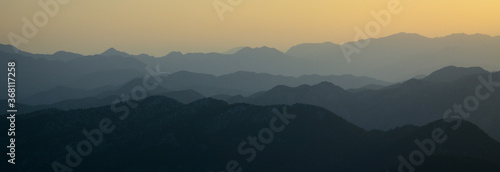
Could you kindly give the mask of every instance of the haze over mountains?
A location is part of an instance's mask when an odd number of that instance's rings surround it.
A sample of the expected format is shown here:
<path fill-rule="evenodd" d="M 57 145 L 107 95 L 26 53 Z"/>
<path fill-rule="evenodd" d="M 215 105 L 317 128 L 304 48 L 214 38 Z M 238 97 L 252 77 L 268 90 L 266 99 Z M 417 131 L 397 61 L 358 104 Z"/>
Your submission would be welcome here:
<path fill-rule="evenodd" d="M 353 54 L 351 63 L 347 63 L 344 55 L 339 45 L 328 42 L 324 43 L 302 44 L 292 47 L 285 53 L 279 51 L 273 48 L 265 47 L 257 48 L 237 47 L 233 54 L 215 53 L 191 53 L 183 54 L 179 52 L 173 52 L 163 57 L 157 58 L 143 54 L 139 55 L 130 55 L 112 48 L 99 55 L 93 55 L 97 58 L 101 56 L 113 56 L 132 57 L 149 65 L 160 64 L 167 74 L 184 70 L 193 72 L 220 75 L 232 73 L 239 71 L 246 71 L 291 76 L 298 76 L 306 74 L 336 75 L 349 74 L 360 76 L 366 76 L 391 82 L 398 82 L 420 74 L 428 74 L 440 68 L 451 65 L 468 67 L 473 66 L 481 67 L 487 70 L 496 70 L 499 66 L 496 60 L 500 43 L 500 36 L 493 37 L 478 34 L 474 35 L 457 34 L 436 38 L 427 38 L 417 34 L 401 33 L 391 36 L 370 40 L 369 45 L 358 54 Z M 40 55 L 20 51 L 19 54 L 39 59 L 43 59 L 69 61 L 81 57 L 81 55 L 65 52 L 59 52 L 52 55 Z M 0 51 L 13 54 L 13 47 L 2 45 Z M 353 44 L 351 41 L 345 44 Z M 63 54 L 67 58 L 62 58 Z M 121 65 L 117 61 L 116 65 Z"/>
<path fill-rule="evenodd" d="M 62 51 L 49 55 L 17 51 L 11 45 L 0 45 L 0 60 L 5 63 L 12 58 L 16 61 L 16 88 L 19 128 L 19 157 L 19 163 L 30 164 L 21 168 L 26 171 L 37 170 L 50 171 L 52 161 L 65 162 L 66 145 L 74 146 L 86 136 L 78 135 L 85 128 L 96 128 L 101 118 L 111 118 L 117 127 L 116 132 L 103 136 L 105 141 L 93 151 L 74 171 L 117 171 L 219 171 L 224 169 L 228 160 L 238 158 L 244 171 L 396 171 L 401 167 L 399 155 L 407 156 L 415 149 L 424 149 L 415 144 L 415 139 L 424 139 L 434 134 L 433 129 L 442 128 L 450 139 L 444 144 L 436 144 L 433 152 L 418 169 L 425 171 L 500 171 L 500 165 L 500 56 L 500 36 L 456 34 L 437 38 L 428 38 L 415 34 L 402 33 L 370 40 L 369 45 L 350 57 L 351 61 L 347 62 L 340 45 L 328 42 L 300 44 L 292 47 L 285 53 L 269 47 L 237 47 L 223 53 L 190 53 L 172 52 L 162 57 L 154 57 L 146 54 L 134 55 L 111 48 L 100 54 L 88 56 Z M 288 112 L 297 116 L 283 132 L 275 133 L 273 141 L 257 153 L 256 160 L 248 164 L 238 151 L 238 144 L 250 135 L 257 135 L 261 128 L 268 127 L 277 107 L 281 113 L 284 105 L 290 108 Z M 130 95 L 137 87 L 149 82 L 144 76 L 153 76 L 158 83 L 157 87 L 146 92 L 144 100 L 131 100 Z M 130 119 L 123 121 L 117 119 L 116 106 L 129 107 Z M 452 119 L 460 121 L 461 130 L 452 129 L 455 123 L 443 114 L 448 110 L 454 111 Z M 476 98 L 478 107 L 468 113 L 459 111 L 464 107 L 470 109 Z M 1 106 L 0 111 L 6 112 L 5 106 Z M 4 69 L 0 75 L 7 74 Z"/>
<path fill-rule="evenodd" d="M 440 68 L 450 65 L 462 66 L 464 67 L 479 66 L 489 70 L 498 70 L 498 55 L 500 52 L 496 47 L 500 47 L 500 36 L 494 37 L 478 34 L 474 35 L 458 34 L 435 38 L 427 38 L 417 34 L 401 33 L 386 37 L 375 39 L 371 39 L 367 47 L 360 49 L 361 53 L 357 54 L 355 53 L 350 57 L 352 60 L 350 64 L 342 63 L 343 54 L 340 45 L 334 44 L 329 42 L 320 44 L 304 44 L 293 47 L 288 50 L 286 54 L 299 57 L 317 59 L 321 59 L 327 62 L 335 62 L 331 72 L 338 73 L 349 73 L 357 75 L 367 76 L 388 81 L 397 82 L 421 74 L 427 74 Z M 354 45 L 354 43 L 350 42 L 346 44 Z"/>
<path fill-rule="evenodd" d="M 233 54 L 224 54 L 210 53 L 206 54 L 194 53 L 183 54 L 179 53 L 172 53 L 155 62 L 166 65 L 168 72 L 182 70 L 219 75 L 225 74 L 241 70 L 246 71 L 252 71 L 292 76 L 299 76 L 305 74 L 320 74 L 324 75 L 337 74 L 351 74 L 359 76 L 366 76 L 391 82 L 398 82 L 420 74 L 427 74 L 446 66 L 453 65 L 467 67 L 478 66 L 488 70 L 496 70 L 500 67 L 497 59 L 499 52 L 500 36 L 493 37 L 478 34 L 474 35 L 456 34 L 438 38 L 427 38 L 417 34 L 400 33 L 392 36 L 370 40 L 369 45 L 358 54 L 353 54 L 351 64 L 347 62 L 340 45 L 332 43 L 302 44 L 292 47 L 285 53 L 269 47 L 253 48 L 242 48 Z M 154 61 L 141 60 L 151 65 Z M 214 68 L 207 70 L 207 65 Z M 346 44 L 355 44 L 351 42 Z"/>
<path fill-rule="evenodd" d="M 448 109 L 453 109 L 454 104 L 464 104 L 463 100 L 470 96 L 475 94 L 477 86 L 482 84 L 478 77 L 489 78 L 489 73 L 479 68 L 459 68 L 450 66 L 437 71 L 423 79 L 412 79 L 402 83 L 374 90 L 368 89 L 361 91 L 351 92 L 328 82 L 324 82 L 316 85 L 304 85 L 296 87 L 278 86 L 265 92 L 261 92 L 247 97 L 239 96 L 220 98 L 232 103 L 242 102 L 260 105 L 291 104 L 300 103 L 315 105 L 323 107 L 339 115 L 345 119 L 365 129 L 377 129 L 386 130 L 405 125 L 424 125 L 432 121 L 443 118 L 443 113 Z M 500 113 L 497 108 L 500 103 L 500 94 L 496 94 L 493 89 L 488 99 L 480 103 L 478 110 L 470 113 L 471 115 L 467 119 L 480 127 L 494 138 L 500 141 L 500 131 L 497 127 L 500 123 Z M 500 91 L 500 72 L 491 74 L 493 81 L 499 81 L 494 88 Z M 450 75 L 457 76 L 463 74 L 451 81 Z"/>
<path fill-rule="evenodd" d="M 19 85 L 27 88 L 21 93 L 21 97 L 27 96 L 59 86 L 88 90 L 108 85 L 120 85 L 130 80 L 145 75 L 145 65 L 153 66 L 160 65 L 162 72 L 171 73 L 186 71 L 215 75 L 223 75 L 243 71 L 289 76 L 300 76 L 308 74 L 331 75 L 338 75 L 351 74 L 357 76 L 365 76 L 384 81 L 393 82 L 399 82 L 418 75 L 427 74 L 446 66 L 453 65 L 466 67 L 471 66 L 481 67 L 489 71 L 499 69 L 500 65 L 497 61 L 500 53 L 500 36 L 492 37 L 484 35 L 475 35 L 455 34 L 440 38 L 428 38 L 415 34 L 400 33 L 388 37 L 370 40 L 370 46 L 363 48 L 360 54 L 353 54 L 351 63 L 347 63 L 339 45 L 331 43 L 313 44 L 303 44 L 295 46 L 285 53 L 269 47 L 253 48 L 241 48 L 233 54 L 209 53 L 187 53 L 173 52 L 163 57 L 157 58 L 143 54 L 139 55 L 130 55 L 112 48 L 101 54 L 89 56 L 84 56 L 67 52 L 58 52 L 52 55 L 41 55 L 20 51 L 16 54 L 12 46 L 0 45 L 0 56 L 16 58 L 20 63 L 31 67 L 23 70 L 19 70 L 20 74 L 26 73 L 26 80 L 21 80 Z"/>
<path fill-rule="evenodd" d="M 296 86 L 304 84 L 315 84 L 326 81 L 338 84 L 347 89 L 354 88 L 359 88 L 368 85 L 375 85 L 386 86 L 390 83 L 366 77 L 358 77 L 350 75 L 334 76 L 306 75 L 299 77 L 291 77 L 249 72 L 238 72 L 226 75 L 218 76 L 182 71 L 167 75 L 167 74 L 160 76 L 163 81 L 160 87 L 168 90 L 179 91 L 189 89 L 195 90 L 200 93 L 208 97 L 218 95 L 242 95 L 246 96 L 257 92 L 267 90 L 277 85 L 281 85 Z M 129 92 L 135 86 L 142 84 L 142 78 L 138 78 L 126 83 L 116 86 L 105 86 L 89 90 L 75 89 L 60 86 L 53 89 L 38 93 L 21 100 L 24 103 L 32 105 L 50 104 L 67 99 L 73 99 L 98 96 L 103 97 L 121 94 L 125 92 Z"/>
<path fill-rule="evenodd" d="M 444 103 L 449 103 L 463 96 L 477 83 L 473 75 L 468 79 L 463 78 L 472 75 L 484 74 L 491 70 L 500 70 L 498 59 L 500 40 L 497 36 L 455 34 L 439 38 L 428 38 L 415 34 L 401 33 L 387 37 L 369 40 L 371 45 L 362 49 L 362 53 L 354 55 L 351 63 L 346 63 L 339 45 L 327 42 L 318 44 L 302 44 L 292 47 L 285 53 L 269 47 L 254 48 L 238 47 L 227 53 L 187 53 L 173 52 L 163 57 L 158 58 L 144 54 L 132 55 L 111 48 L 98 55 L 86 56 L 61 51 L 51 55 L 41 55 L 20 51 L 16 53 L 13 47 L 8 45 L 0 45 L 0 56 L 15 58 L 19 66 L 18 74 L 22 79 L 18 81 L 18 101 L 33 110 L 51 107 L 67 109 L 62 106 L 82 108 L 105 105 L 116 96 L 129 92 L 135 86 L 140 84 L 143 76 L 149 73 L 145 67 L 159 65 L 161 72 L 157 73 L 162 79 L 161 87 L 149 95 L 164 95 L 170 92 L 191 92 L 183 103 L 205 97 L 212 97 L 232 102 L 246 102 L 263 105 L 301 103 L 320 105 L 338 114 L 357 125 L 367 129 L 388 129 L 406 124 L 422 125 L 439 118 L 439 113 L 445 108 Z M 465 68 L 449 66 L 444 64 L 475 64 L 481 67 Z M 404 82 L 386 88 L 391 82 L 370 78 L 366 76 Z M 405 81 L 418 74 L 430 74 L 422 79 Z M 496 128 L 488 127 L 487 132 L 493 132 L 496 139 L 500 139 L 500 133 L 494 132 Z M 415 118 L 421 112 L 431 116 Z M 364 116 L 368 112 L 376 114 L 370 118 Z M 389 106 L 396 107 L 393 111 L 386 111 Z M 320 75 L 316 73 L 327 73 L 335 75 Z M 276 75 L 286 73 L 293 76 Z M 378 119 L 377 114 L 386 117 Z M 301 77 L 292 77 L 300 73 Z M 449 51 L 455 54 L 445 54 Z M 387 121 L 387 116 L 393 120 Z M 462 51 L 467 53 L 456 53 Z"/>

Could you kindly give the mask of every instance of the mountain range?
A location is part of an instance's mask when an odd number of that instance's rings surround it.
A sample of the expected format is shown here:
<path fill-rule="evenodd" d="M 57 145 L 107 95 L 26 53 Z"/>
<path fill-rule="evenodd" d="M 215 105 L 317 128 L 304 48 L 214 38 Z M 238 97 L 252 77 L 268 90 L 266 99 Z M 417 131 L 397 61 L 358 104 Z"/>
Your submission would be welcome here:
<path fill-rule="evenodd" d="M 242 71 L 225 75 L 217 76 L 206 74 L 196 73 L 185 71 L 181 71 L 171 74 L 165 74 L 161 76 L 162 80 L 161 87 L 168 90 L 179 91 L 189 89 L 195 90 L 201 94 L 208 96 L 223 95 L 250 95 L 256 92 L 267 90 L 277 85 L 297 86 L 304 84 L 316 84 L 325 81 L 331 82 L 339 85 L 346 89 L 359 88 L 368 85 L 386 86 L 392 84 L 391 83 L 366 77 L 359 77 L 351 75 L 343 75 L 339 76 L 335 75 L 324 76 L 316 75 L 306 75 L 299 77 L 293 77 L 261 73 L 247 72 Z M 51 89 L 37 93 L 31 96 L 19 99 L 20 102 L 30 105 L 34 105 L 51 104 L 70 99 L 77 99 L 97 96 L 102 97 L 113 95 L 119 95 L 130 91 L 135 86 L 141 85 L 143 78 L 141 77 L 116 86 L 108 85 L 88 90 L 71 88 L 62 86 L 57 86 Z M 155 89 L 156 92 L 161 92 L 163 91 Z M 169 92 L 164 90 L 163 92 Z"/>
<path fill-rule="evenodd" d="M 237 47 L 221 53 L 192 53 L 172 52 L 160 58 L 145 54 L 133 55 L 111 48 L 99 54 L 85 55 L 63 51 L 52 54 L 37 54 L 19 50 L 10 45 L 0 45 L 0 62 L 6 64 L 8 59 L 16 62 L 16 139 L 18 171 L 58 171 L 53 168 L 66 169 L 61 171 L 201 171 L 284 171 L 370 171 L 379 172 L 408 171 L 479 171 L 500 172 L 500 108 L 500 62 L 500 36 L 455 34 L 443 37 L 429 38 L 416 34 L 400 33 L 390 36 L 360 41 L 370 44 L 347 57 L 342 48 L 361 42 L 337 44 L 329 42 L 298 44 L 285 52 L 269 47 Z M 154 77 L 159 86 L 148 90 L 140 100 L 130 100 L 131 93 L 147 82 L 145 76 Z M 0 169 L 9 171 L 11 167 L 1 163 Z M 0 140 L 8 145 L 8 137 L 1 135 Z M 10 127 L 9 119 L 0 122 Z M 6 112 L 6 106 L 0 106 L 0 111 Z M 6 70 L 1 70 L 0 75 L 7 75 Z M 7 85 L 2 85 L 0 89 L 7 90 Z M 8 114 L 0 113 L 4 120 Z M 0 100 L 6 102 L 6 94 Z M 0 160 L 7 162 L 5 155 Z M 158 70 L 153 74 L 150 69 Z"/>
<path fill-rule="evenodd" d="M 408 158 L 411 152 L 420 149 L 415 140 L 426 141 L 437 128 L 444 133 L 440 138 L 446 140 L 441 144 L 427 145 L 429 156 L 423 155 L 425 159 L 421 166 L 413 167 L 420 171 L 438 171 L 442 170 L 465 171 L 472 169 L 481 171 L 492 172 L 500 170 L 500 143 L 493 140 L 477 127 L 469 122 L 464 122 L 459 130 L 452 130 L 453 125 L 442 120 L 435 121 L 421 127 L 411 126 L 399 127 L 385 132 L 377 130 L 367 131 L 352 124 L 323 108 L 304 104 L 265 106 L 260 106 L 245 104 L 229 104 L 223 101 L 212 99 L 201 99 L 188 104 L 184 104 L 165 97 L 153 96 L 137 103 L 137 107 L 130 110 L 129 116 L 121 121 L 118 117 L 123 114 L 114 113 L 109 106 L 86 109 L 65 111 L 49 109 L 16 117 L 25 124 L 17 128 L 16 144 L 19 148 L 17 163 L 26 165 L 15 167 L 22 171 L 53 171 L 54 164 L 63 165 L 75 171 L 219 171 L 227 169 L 228 162 L 238 161 L 238 167 L 247 171 L 396 171 Z M 76 146 L 91 137 L 83 135 L 82 130 L 95 132 L 103 119 L 111 120 L 106 125 L 113 130 L 104 134 L 91 136 L 94 141 L 88 143 L 98 143 L 89 149 L 80 149 Z M 269 121 L 275 121 L 278 126 L 285 126 L 270 136 L 259 136 L 263 129 L 270 126 Z M 255 150 L 238 154 L 238 147 L 252 136 L 256 137 L 260 148 L 247 145 L 243 150 Z M 82 159 L 76 165 L 68 166 L 68 158 L 78 156 Z M 278 118 L 278 114 L 285 114 L 287 120 Z M 78 153 L 87 150 L 88 155 L 82 156 Z M 266 141 L 259 137 L 272 138 Z M 117 106 L 127 106 L 125 102 Z M 12 166 L 1 167 L 8 170 Z M 401 155 L 405 160 L 399 159 Z"/>
<path fill-rule="evenodd" d="M 482 77 L 488 80 L 490 73 L 480 68 L 462 68 L 451 66 L 439 70 L 422 79 L 411 79 L 405 82 L 377 89 L 369 89 L 353 91 L 346 90 L 331 83 L 325 82 L 315 85 L 304 85 L 296 87 L 277 86 L 267 91 L 257 93 L 248 97 L 238 96 L 215 97 L 233 103 L 243 102 L 260 105 L 289 104 L 301 103 L 321 106 L 339 115 L 349 121 L 365 129 L 377 129 L 386 130 L 409 124 L 421 126 L 435 120 L 442 119 L 444 112 L 448 109 L 454 109 L 454 104 L 462 104 L 467 97 L 475 95 L 477 86 L 483 84 L 477 77 Z M 480 127 L 495 139 L 500 140 L 500 133 L 497 127 L 500 123 L 500 115 L 498 109 L 500 102 L 500 94 L 492 92 L 487 100 L 481 102 L 477 110 L 467 119 Z M 500 81 L 500 72 L 491 73 L 493 83 Z M 487 91 L 485 87 L 482 92 Z"/>
<path fill-rule="evenodd" d="M 451 65 L 466 67 L 481 67 L 489 71 L 499 70 L 500 66 L 498 59 L 500 40 L 500 36 L 454 34 L 445 37 L 429 38 L 417 34 L 402 33 L 370 40 L 370 45 L 362 50 L 360 54 L 354 54 L 350 63 L 345 62 L 345 57 L 340 49 L 342 45 L 332 43 L 308 44 L 302 44 L 292 47 L 285 53 L 269 47 L 252 48 L 239 46 L 233 54 L 215 53 L 188 53 L 174 52 L 162 57 L 155 57 L 144 54 L 132 55 L 111 48 L 101 54 L 86 56 L 62 51 L 51 54 L 35 54 L 18 50 L 9 45 L 0 45 L 0 56 L 3 62 L 10 58 L 16 59 L 21 67 L 26 65 L 30 68 L 19 68 L 19 75 L 26 77 L 19 81 L 20 97 L 26 98 L 37 93 L 49 90 L 59 86 L 77 89 L 89 90 L 109 85 L 116 86 L 123 84 L 135 78 L 143 76 L 147 73 L 144 67 L 160 65 L 162 72 L 170 74 L 181 71 L 187 71 L 219 76 L 242 71 L 265 73 L 275 75 L 294 76 L 311 75 L 315 74 L 324 76 L 333 75 L 340 76 L 346 74 L 357 76 L 363 76 L 389 82 L 400 82 L 418 75 L 427 75 L 438 69 Z"/>

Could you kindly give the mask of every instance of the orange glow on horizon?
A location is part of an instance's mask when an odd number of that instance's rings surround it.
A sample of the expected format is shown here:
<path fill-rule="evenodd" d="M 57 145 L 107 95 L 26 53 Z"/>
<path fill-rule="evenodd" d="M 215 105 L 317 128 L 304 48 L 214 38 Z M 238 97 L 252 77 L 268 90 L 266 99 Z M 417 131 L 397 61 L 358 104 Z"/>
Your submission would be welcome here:
<path fill-rule="evenodd" d="M 39 29 L 38 33 L 26 44 L 22 44 L 18 47 L 23 50 L 38 53 L 53 53 L 60 50 L 70 51 L 83 54 L 94 54 L 99 53 L 111 47 L 134 54 L 145 53 L 156 56 L 163 56 L 171 51 L 192 52 L 222 52 L 238 46 L 269 46 L 284 51 L 296 44 L 327 41 L 338 43 L 352 41 L 355 34 L 354 27 L 362 28 L 369 22 L 375 20 L 369 12 L 387 9 L 387 4 L 392 0 L 378 0 L 374 1 L 360 0 L 318 0 L 314 1 L 296 0 L 243 0 L 241 4 L 233 7 L 231 12 L 224 13 L 224 21 L 220 20 L 211 1 L 194 1 L 152 0 L 137 1 L 129 0 L 110 0 L 104 1 L 88 0 L 86 1 L 73 1 L 61 6 L 56 16 L 50 18 L 47 25 Z M 400 0 L 402 12 L 393 16 L 391 21 L 376 37 L 382 37 L 402 32 L 416 33 L 429 37 L 445 36 L 454 33 L 500 35 L 500 1 L 496 0 L 459 1 L 453 0 Z M 37 1 L 0 1 L 2 27 L 0 27 L 0 44 L 10 44 L 7 34 L 11 32 L 21 35 L 24 16 L 30 20 L 35 13 L 42 10 Z M 230 5 L 226 0 L 218 0 L 223 3 Z"/>

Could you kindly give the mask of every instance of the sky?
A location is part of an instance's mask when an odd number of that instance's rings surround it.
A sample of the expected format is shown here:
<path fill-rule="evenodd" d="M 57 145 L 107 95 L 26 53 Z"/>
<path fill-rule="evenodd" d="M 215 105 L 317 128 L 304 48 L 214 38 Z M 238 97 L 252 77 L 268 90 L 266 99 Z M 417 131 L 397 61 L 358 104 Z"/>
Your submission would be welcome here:
<path fill-rule="evenodd" d="M 417 33 L 427 37 L 440 37 L 456 33 L 474 34 L 479 33 L 494 36 L 500 35 L 500 0 L 494 0 L 238 0 L 103 0 L 70 1 L 65 4 L 58 4 L 59 9 L 53 16 L 47 15 L 47 23 L 43 23 L 44 10 L 39 4 L 39 0 L 1 0 L 0 5 L 0 44 L 12 44 L 8 35 L 14 34 L 24 38 L 25 42 L 18 45 L 19 49 L 35 53 L 50 54 L 61 50 L 88 55 L 100 53 L 111 47 L 132 54 L 144 53 L 156 56 L 163 56 L 172 51 L 191 52 L 224 52 L 232 48 L 242 46 L 257 47 L 266 46 L 285 51 L 294 45 L 302 43 L 319 43 L 328 41 L 338 43 L 353 41 L 356 34 L 354 27 L 363 30 L 367 24 L 377 20 L 372 16 L 371 12 L 389 11 L 388 4 L 399 4 L 399 13 L 390 13 L 391 20 L 371 37 L 382 37 L 402 32 Z M 33 22 L 33 16 L 37 16 L 39 27 L 35 25 L 38 30 L 31 39 L 23 36 L 24 18 L 29 22 Z M 217 11 L 225 10 L 222 21 Z M 55 0 L 40 0 L 40 2 L 58 2 Z"/>

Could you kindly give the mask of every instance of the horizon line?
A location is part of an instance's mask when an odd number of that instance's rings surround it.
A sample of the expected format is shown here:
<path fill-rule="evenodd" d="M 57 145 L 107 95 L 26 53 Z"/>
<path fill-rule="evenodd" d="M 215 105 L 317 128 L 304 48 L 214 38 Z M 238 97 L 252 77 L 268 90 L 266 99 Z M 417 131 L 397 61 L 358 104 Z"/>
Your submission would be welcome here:
<path fill-rule="evenodd" d="M 249 48 L 253 49 L 260 48 L 265 48 L 265 47 L 269 48 L 274 49 L 281 52 L 281 53 L 285 53 L 292 48 L 299 45 L 306 44 L 316 44 L 331 43 L 335 45 L 344 45 L 344 44 L 356 42 L 356 41 L 352 41 L 339 43 L 335 43 L 331 41 L 317 42 L 305 42 L 294 45 L 290 47 L 285 51 L 280 50 L 271 46 L 266 45 L 253 47 L 249 46 L 235 46 L 226 50 L 223 52 L 218 52 L 214 51 L 204 52 L 196 51 L 188 52 L 184 52 L 176 50 L 171 51 L 162 56 L 156 56 L 150 55 L 146 53 L 134 54 L 127 53 L 126 51 L 118 50 L 112 46 L 106 49 L 100 53 L 94 54 L 87 54 L 79 53 L 63 50 L 59 50 L 52 53 L 42 53 L 26 51 L 14 46 L 9 43 L 0 43 L 0 44 L 5 45 L 11 46 L 18 50 L 29 53 L 33 54 L 44 55 L 53 55 L 59 52 L 63 52 L 72 53 L 84 56 L 89 56 L 98 55 L 102 54 L 107 51 L 113 49 L 119 52 L 125 53 L 132 56 L 145 55 L 157 58 L 168 56 L 169 54 L 178 52 L 184 55 L 187 54 L 212 54 L 210 53 L 226 54 L 226 52 L 232 50 L 236 48 Z M 400 32 L 386 36 L 373 38 L 367 38 L 370 39 L 380 39 L 403 34 L 410 35 L 414 35 L 429 39 L 435 39 L 444 38 L 455 35 L 460 35 L 473 36 L 478 35 L 483 36 L 487 36 L 491 38 L 500 37 L 500 35 L 492 35 L 481 33 L 468 34 L 466 33 L 453 33 L 442 36 L 429 37 L 418 33 L 404 32 Z M 357 41 L 365 40 L 367 39 L 361 39 Z"/>

